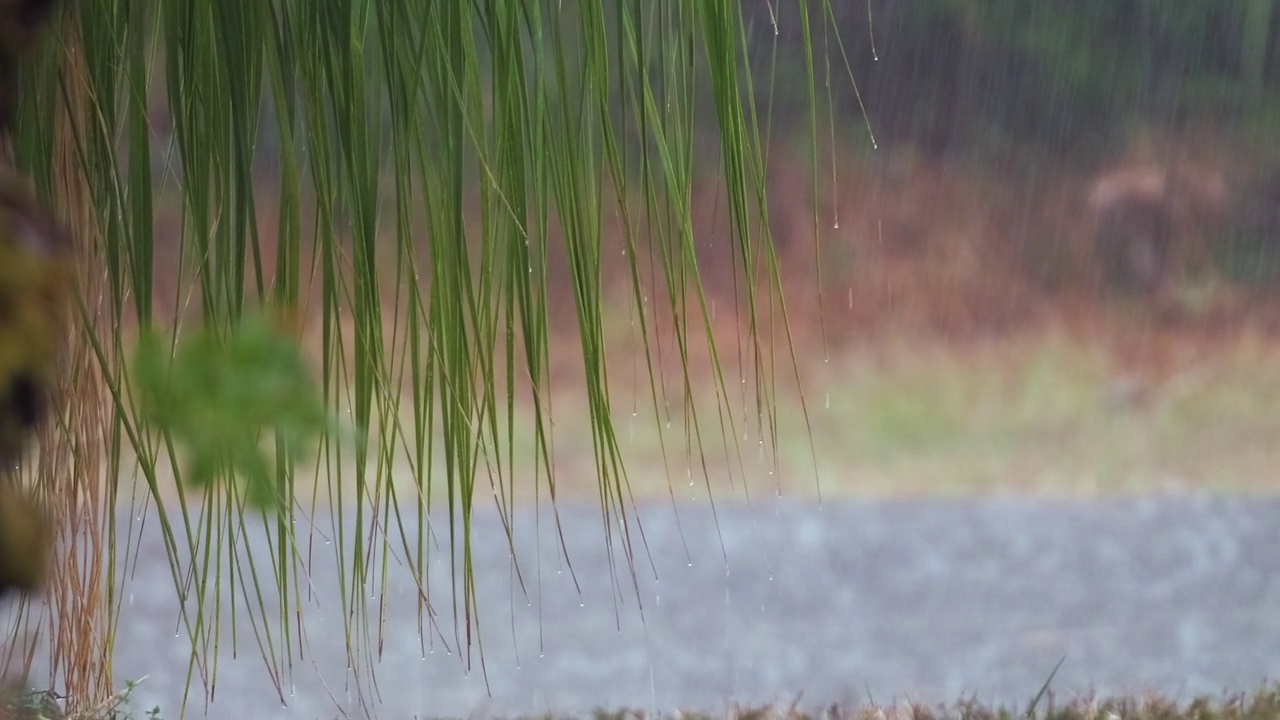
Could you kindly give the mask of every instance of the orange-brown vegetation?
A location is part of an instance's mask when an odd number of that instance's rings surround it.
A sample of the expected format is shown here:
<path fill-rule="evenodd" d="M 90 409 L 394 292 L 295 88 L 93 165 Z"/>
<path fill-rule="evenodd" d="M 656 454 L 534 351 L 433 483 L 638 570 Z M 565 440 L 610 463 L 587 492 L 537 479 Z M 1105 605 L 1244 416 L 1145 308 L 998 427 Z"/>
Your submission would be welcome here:
<path fill-rule="evenodd" d="M 758 208 L 753 208 L 750 228 L 760 332 L 766 343 L 792 341 L 802 360 L 909 338 L 939 340 L 956 346 L 1057 328 L 1087 341 L 1101 341 L 1122 365 L 1140 366 L 1159 377 L 1183 344 L 1210 349 L 1243 328 L 1268 335 L 1280 329 L 1274 288 L 1244 286 L 1214 272 L 1212 249 L 1232 216 L 1249 203 L 1263 171 L 1225 143 L 1149 137 L 1110 164 L 1088 171 L 1006 162 L 982 166 L 932 159 L 904 148 L 864 152 L 838 148 L 814 173 L 803 156 L 775 149 L 768 162 L 766 207 L 772 251 L 765 241 Z M 706 307 L 723 362 L 749 361 L 743 257 L 732 232 L 722 179 L 709 170 L 696 182 L 688 208 Z M 641 202 L 631 199 L 631 220 L 647 318 L 662 367 L 678 366 L 679 357 L 670 332 L 679 323 L 694 336 L 688 348 L 694 367 L 706 358 L 702 309 L 691 282 L 683 287 L 684 312 L 670 312 L 657 232 L 646 225 Z M 631 355 L 638 326 L 622 218 L 611 212 L 604 217 L 599 277 L 608 299 L 606 336 L 617 354 Z M 547 299 L 551 314 L 553 365 L 573 376 L 580 363 L 572 292 L 562 235 L 553 217 L 545 247 L 549 260 Z M 191 257 L 183 280 L 177 280 L 177 209 L 167 208 L 157 222 L 157 303 L 162 319 L 199 294 Z M 318 348 L 320 311 L 311 255 L 304 249 L 301 324 L 305 338 Z M 268 190 L 258 194 L 258 229 L 267 284 L 274 273 L 276 207 Z M 388 217 L 379 232 L 380 256 L 393 258 L 394 232 Z M 391 324 L 398 293 L 386 283 L 384 323 Z M 342 334 L 354 333 L 349 308 L 340 308 Z M 420 277 L 428 277 L 429 252 L 421 252 Z M 778 285 L 786 298 L 787 326 L 783 327 Z M 475 242 L 479 220 L 468 229 Z M 349 269 L 349 252 L 338 260 Z"/>

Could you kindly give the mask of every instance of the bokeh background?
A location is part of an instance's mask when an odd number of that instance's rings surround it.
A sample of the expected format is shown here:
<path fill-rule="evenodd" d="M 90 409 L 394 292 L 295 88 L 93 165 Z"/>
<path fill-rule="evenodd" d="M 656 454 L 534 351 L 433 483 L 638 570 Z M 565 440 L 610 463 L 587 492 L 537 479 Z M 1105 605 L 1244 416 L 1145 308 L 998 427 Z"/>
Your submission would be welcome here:
<path fill-rule="evenodd" d="M 79 337 L 69 423 L 31 466 L 71 518 L 45 612 L 57 630 L 48 659 L 85 692 L 111 690 L 110 671 L 154 676 L 156 701 L 183 709 L 216 674 L 223 691 L 210 716 L 377 711 L 471 712 L 492 697 L 503 713 L 641 703 L 660 709 L 813 690 L 825 702 L 857 698 L 860 683 L 947 701 L 966 691 L 1025 701 L 1063 654 L 1069 690 L 1172 691 L 1250 684 L 1274 664 L 1271 502 L 1224 495 L 1273 492 L 1280 475 L 1280 22 L 1276 0 L 867 0 L 850 2 L 409 4 L 79 4 L 62 40 L 81 50 L 26 77 L 17 158 L 80 231 L 97 347 Z M 137 331 L 150 325 L 180 337 L 196 322 L 230 333 L 259 299 L 287 309 L 271 319 L 298 338 L 344 431 L 284 484 L 297 500 L 261 522 L 233 491 L 182 490 L 180 461 L 122 391 Z M 543 31 L 542 65 L 519 66 L 551 109 L 535 127 L 512 127 L 520 106 L 490 84 Z M 628 55 L 624 18 L 654 39 L 653 56 Z M 761 187 L 724 171 L 759 149 Z M 725 105 L 744 105 L 749 129 L 725 142 Z M 494 675 L 439 655 L 483 650 Z M 504 323 L 545 301 L 547 327 Z M 513 213 L 498 190 L 527 189 L 532 209 Z M 726 62 L 751 81 L 726 94 Z M 48 180 L 71 167 L 70 191 Z M 66 88 L 64 114 L 47 87 Z"/>

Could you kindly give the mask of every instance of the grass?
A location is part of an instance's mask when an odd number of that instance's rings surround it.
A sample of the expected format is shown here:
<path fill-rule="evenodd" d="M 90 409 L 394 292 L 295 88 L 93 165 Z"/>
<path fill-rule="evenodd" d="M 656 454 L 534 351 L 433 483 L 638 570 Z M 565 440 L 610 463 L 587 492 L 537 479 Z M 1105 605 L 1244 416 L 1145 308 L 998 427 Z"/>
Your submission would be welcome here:
<path fill-rule="evenodd" d="M 1273 341 L 1242 336 L 1205 357 L 1178 363 L 1163 374 L 1126 363 L 1102 339 L 1032 336 L 956 353 L 940 348 L 901 349 L 879 359 L 852 358 L 813 382 L 813 394 L 825 398 L 814 414 L 815 446 L 824 466 L 834 469 L 833 487 L 874 494 L 921 493 L 1026 492 L 1079 495 L 1158 491 L 1179 487 L 1242 490 L 1266 489 L 1280 456 L 1264 439 L 1280 431 L 1280 373 L 1268 359 Z M 803 467 L 805 448 L 798 437 L 781 443 L 786 467 Z"/>
<path fill-rule="evenodd" d="M 990 707 L 971 699 L 958 701 L 949 706 L 930 706 L 908 701 L 886 706 L 871 703 L 861 706 L 835 704 L 819 709 L 801 710 L 801 698 L 788 705 L 743 706 L 727 701 L 723 712 L 675 711 L 659 714 L 633 709 L 598 709 L 587 716 L 576 716 L 593 720 L 769 720 L 1272 720 L 1280 715 L 1280 685 L 1218 698 L 1203 696 L 1183 703 L 1157 696 L 1108 698 L 1081 697 L 1059 704 L 1051 692 L 1042 692 L 1024 708 Z M 39 692 L 21 696 L 9 706 L 0 706 L 0 718 L 7 720 L 161 720 L 165 717 L 158 707 L 139 715 L 133 714 L 126 708 L 131 685 L 100 707 L 71 715 L 61 714 L 56 704 L 46 703 L 47 694 Z M 575 716 L 546 714 L 522 717 L 521 720 L 573 720 Z"/>
<path fill-rule="evenodd" d="M 1155 336 L 1138 352 L 1110 338 L 1130 336 L 1119 327 L 1114 333 L 1073 334 L 1063 330 L 1029 331 L 996 340 L 962 342 L 922 339 L 881 342 L 832 354 L 829 362 L 811 362 L 803 372 L 809 422 L 792 392 L 780 394 L 775 432 L 757 426 L 753 408 L 734 407 L 740 443 L 718 444 L 721 427 L 715 415 L 702 417 L 701 428 L 713 492 L 719 500 L 743 489 L 800 496 L 874 497 L 931 494 L 1025 493 L 1074 497 L 1202 489 L 1251 492 L 1275 490 L 1274 468 L 1280 465 L 1280 447 L 1266 440 L 1280 435 L 1280 367 L 1274 363 L 1277 339 L 1250 330 L 1210 341 L 1191 335 Z M 617 381 L 615 419 L 637 497 L 664 497 L 674 489 L 678 499 L 705 500 L 707 494 L 692 425 L 679 414 L 680 398 L 672 398 L 671 425 L 646 421 L 653 410 L 625 373 Z M 556 417 L 557 456 L 564 469 L 583 448 L 584 429 L 572 411 L 573 391 L 564 390 Z M 561 475 L 561 492 L 589 492 L 567 471 Z M 697 400 L 701 407 L 717 406 L 709 391 Z"/>
<path fill-rule="evenodd" d="M 140 681 L 129 681 L 122 690 L 98 702 L 84 703 L 74 709 L 66 709 L 65 698 L 50 690 L 37 690 L 17 688 L 0 695 L 0 720 L 162 720 L 163 716 L 158 706 L 139 714 L 130 708 L 130 697 Z"/>
<path fill-rule="evenodd" d="M 658 6 L 643 2 L 386 4 L 355 0 L 326 5 L 284 0 L 203 5 L 65 3 L 50 50 L 33 62 L 13 132 L 18 162 L 77 238 L 80 332 L 60 389 L 76 397 L 77 411 L 48 433 L 55 460 L 40 467 L 62 481 L 50 491 L 76 527 L 58 541 L 94 560 L 56 569 L 45 617 L 55 637 L 51 672 L 75 703 L 109 694 L 112 631 L 126 587 L 131 530 L 115 524 L 120 505 L 185 484 L 182 464 L 166 462 L 185 438 L 152 421 L 139 401 L 127 328 L 194 314 L 215 337 L 229 336 L 258 301 L 299 311 L 304 286 L 314 291 L 322 326 L 318 378 L 326 409 L 349 418 L 350 437 L 321 443 L 318 473 L 332 489 L 336 555 L 352 674 L 371 673 L 363 584 L 386 572 L 376 525 L 426 514 L 420 493 L 448 497 L 450 549 L 460 558 L 453 575 L 469 639 L 476 624 L 470 521 L 478 472 L 494 467 L 515 473 L 514 454 L 501 452 L 516 435 L 502 390 L 516 376 L 545 384 L 550 285 L 571 302 L 587 401 L 585 413 L 602 507 L 627 512 L 603 360 L 603 224 L 621 214 L 628 244 L 646 224 L 662 250 L 650 269 L 667 281 L 657 292 L 639 287 L 640 258 L 626 256 L 636 304 L 651 291 L 682 320 L 679 336 L 699 336 L 705 322 L 689 217 L 694 170 L 718 162 L 727 180 L 716 189 L 733 217 L 730 239 L 753 272 L 777 269 L 764 215 L 762 129 L 749 73 L 744 15 L 735 2 Z M 218 665 L 208 657 L 222 622 L 262 624 L 262 663 L 276 672 L 293 657 L 298 617 L 267 605 L 305 592 L 292 504 L 281 504 L 263 518 L 249 513 L 235 483 L 219 483 L 156 505 L 175 590 L 195 608 L 182 617 L 192 648 L 187 689 L 212 686 Z M 165 186 L 178 186 L 182 220 L 171 256 L 156 223 Z M 253 558 L 226 535 L 262 521 L 272 535 L 272 552 Z M 255 181 L 265 165 L 278 183 L 275 208 L 258 204 Z M 696 153 L 693 127 L 719 128 L 718 156 Z M 406 467 L 442 470 L 415 474 L 426 486 L 394 493 Z M 216 599 L 224 582 L 244 589 L 244 602 L 223 607 Z M 269 468 L 287 494 L 298 495 L 288 462 Z M 118 476 L 137 469 L 142 490 L 126 501 Z M 272 209 L 277 217 L 270 239 L 257 230 Z M 824 1 L 815 22 L 825 30 L 832 12 Z M 182 266 L 176 278 L 158 278 L 158 267 Z M 165 103 L 162 122 L 151 111 L 155 98 Z M 464 196 L 476 198 L 478 218 L 468 213 Z M 80 482 L 103 493 L 81 498 Z M 547 419 L 535 411 L 532 426 L 543 431 Z M 764 305 L 773 287 L 751 292 Z M 551 254 L 565 275 L 549 276 Z M 215 98 L 227 112 L 207 112 Z"/>
<path fill-rule="evenodd" d="M 1280 447 L 1268 440 L 1280 435 L 1280 367 L 1273 362 L 1280 340 L 1249 330 L 1210 342 L 1194 336 L 1153 337 L 1142 352 L 1131 352 L 1102 333 L 1082 334 L 1050 330 L 1025 332 L 996 340 L 962 343 L 930 339 L 901 339 L 833 353 L 829 362 L 810 362 L 802 376 L 809 407 L 801 408 L 795 393 L 780 393 L 774 431 L 763 425 L 752 407 L 718 398 L 712 388 L 695 380 L 698 408 L 724 408 L 738 438 L 728 438 L 715 411 L 700 416 L 701 450 L 674 380 L 655 413 L 643 369 L 617 362 L 611 390 L 612 415 L 631 490 L 637 500 L 675 497 L 679 500 L 706 501 L 709 489 L 717 501 L 778 492 L 790 497 L 879 497 L 1007 493 L 1081 497 L 1191 490 L 1267 492 L 1276 490 L 1273 468 L 1280 466 Z M 567 374 L 552 386 L 550 440 L 561 498 L 587 500 L 597 497 L 583 392 Z M 510 449 L 516 458 L 534 458 L 536 436 L 527 400 L 514 405 L 515 433 Z M 324 504 L 333 488 L 316 480 L 314 465 L 300 468 L 297 491 L 304 500 L 318 487 Z M 530 501 L 535 491 L 532 469 L 515 481 L 513 501 Z M 404 487 L 415 474 L 403 455 L 389 474 Z M 174 480 L 161 472 L 160 488 L 171 500 Z M 490 448 L 480 465 L 497 467 Z"/>
<path fill-rule="evenodd" d="M 716 300 L 703 287 L 705 253 L 714 245 L 751 327 L 778 325 L 783 270 L 768 228 L 776 222 L 799 239 L 827 222 L 815 196 L 790 218 L 769 218 L 767 143 L 774 119 L 753 88 L 745 17 L 737 3 L 496 3 L 239 2 L 213 4 L 71 3 L 56 46 L 32 79 L 54 92 L 27 92 L 15 136 L 19 163 L 60 207 L 80 247 L 81 329 L 62 383 L 77 396 L 39 476 L 75 523 L 59 541 L 96 560 L 59 569 L 46 615 L 55 637 L 54 664 L 80 706 L 109 690 L 112 631 L 126 587 L 130 531 L 116 526 L 118 470 L 137 458 L 145 494 L 164 500 L 166 458 L 178 438 L 149 422 L 134 399 L 125 324 L 145 326 L 191 296 L 205 326 L 228 334 L 260 298 L 296 309 L 312 285 L 324 327 L 318 355 L 326 409 L 350 413 L 352 442 L 324 444 L 319 468 L 334 507 L 343 608 L 352 674 L 368 669 L 363 584 L 387 572 L 373 528 L 390 517 L 426 513 L 412 470 L 426 468 L 424 496 L 448 498 L 450 540 L 469 638 L 473 621 L 470 519 L 477 486 L 497 469 L 515 497 L 557 468 L 563 494 L 596 495 L 606 512 L 624 514 L 635 497 L 673 492 L 696 499 L 744 488 L 802 493 L 824 487 L 849 493 L 1101 488 L 1171 471 L 1245 478 L 1271 459 L 1246 453 L 1243 444 L 1272 428 L 1259 390 L 1175 373 L 1105 403 L 1115 370 L 1087 344 L 1039 338 L 955 356 L 928 345 L 846 356 L 801 369 L 808 405 L 789 389 L 790 335 L 745 332 L 715 350 Z M 266 608 L 305 590 L 290 505 L 267 516 L 274 552 L 256 559 L 228 539 L 251 522 L 233 484 L 202 498 L 181 496 L 158 512 L 175 587 L 196 609 L 182 619 L 193 648 L 188 688 L 217 677 L 208 652 L 222 622 L 261 622 L 263 664 L 276 671 L 291 659 L 298 619 Z M 834 255 L 797 253 L 790 262 L 821 274 L 831 259 L 830 283 L 846 270 L 875 317 L 921 279 L 946 302 L 902 308 L 929 322 L 963 323 L 1009 303 L 992 295 L 987 257 L 964 233 L 990 234 L 984 214 L 963 206 L 935 223 L 917 224 L 919 198 L 903 197 L 896 213 L 876 190 L 873 211 L 825 238 Z M 611 360 L 609 303 L 613 293 L 629 298 L 645 321 L 679 326 L 665 349 L 645 344 L 631 377 Z M 832 56 L 813 61 L 811 35 L 825 38 L 835 14 L 825 2 L 802 6 L 811 169 L 828 150 L 819 130 Z M 556 414 L 508 395 L 521 377 L 542 389 L 552 375 L 551 302 L 570 305 L 577 383 L 556 383 Z M 169 172 L 179 174 L 178 279 L 157 277 L 165 247 L 156 222 Z M 276 138 L 263 152 L 278 184 L 273 208 L 256 193 L 261 128 Z M 872 262 L 876 253 L 910 255 L 924 274 L 887 274 Z M 243 604 L 223 608 L 216 600 L 223 581 L 245 587 Z M 860 237 L 881 239 L 884 226 L 891 250 L 848 251 Z M 169 131 L 157 131 L 147 102 L 164 98 Z M 741 386 L 717 353 L 733 351 L 745 370 Z M 694 144 L 700 127 L 716 129 L 713 154 Z M 276 467 L 291 493 L 311 481 Z M 649 361 L 669 375 L 651 392 Z M 278 216 L 269 238 L 257 229 L 271 211 Z M 708 230 L 703 210 L 722 218 L 723 230 Z M 542 441 L 553 430 L 558 442 L 547 455 Z M 714 194 L 694 187 L 712 175 Z"/>
<path fill-rule="evenodd" d="M 855 706 L 836 704 L 817 710 L 800 710 L 798 704 L 743 707 L 730 703 L 722 713 L 677 712 L 660 716 L 637 710 L 608 711 L 598 710 L 591 717 L 595 720 L 645 720 L 649 718 L 667 717 L 685 720 L 939 720 L 1269 720 L 1280 715 L 1280 688 L 1262 688 L 1253 694 L 1238 694 L 1221 698 L 1201 697 L 1183 703 L 1159 697 L 1079 698 L 1060 705 L 1056 704 L 1050 692 L 1024 708 L 988 707 L 974 700 L 961 700 L 949 706 L 929 706 L 908 701 L 890 706 L 869 705 Z M 541 716 L 550 720 L 557 716 Z"/>

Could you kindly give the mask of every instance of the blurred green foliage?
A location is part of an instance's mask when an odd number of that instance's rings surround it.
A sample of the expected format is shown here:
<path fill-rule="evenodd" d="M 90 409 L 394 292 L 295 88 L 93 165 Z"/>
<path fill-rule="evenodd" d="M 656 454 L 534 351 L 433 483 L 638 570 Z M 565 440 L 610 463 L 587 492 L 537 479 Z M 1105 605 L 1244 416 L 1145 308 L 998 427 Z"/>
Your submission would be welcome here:
<path fill-rule="evenodd" d="M 146 416 L 185 451 L 187 466 L 184 482 L 203 488 L 221 478 L 231 477 L 243 482 L 249 502 L 261 507 L 274 507 L 285 499 L 280 470 L 294 467 L 329 427 L 328 414 L 303 355 L 295 340 L 273 323 L 265 313 L 247 316 L 230 333 L 220 334 L 215 327 L 207 323 L 173 349 L 159 334 L 146 334 L 140 339 L 135 359 L 134 376 Z M 273 453 L 264 449 L 268 439 L 274 439 Z"/>
<path fill-rule="evenodd" d="M 1081 148 L 1104 150 L 1137 125 L 1170 126 L 1207 115 L 1246 128 L 1275 128 L 1258 118 L 1274 118 L 1280 103 L 1280 50 L 1276 39 L 1280 17 L 1275 0 L 1035 0 L 913 0 L 872 0 L 866 3 L 836 3 L 827 22 L 829 64 L 837 118 L 852 134 L 866 136 L 864 124 L 846 119 L 864 113 L 880 141 L 908 141 L 936 154 L 971 149 L 1039 148 L 1077 156 Z M 754 34 L 754 52 L 778 57 L 780 77 L 799 70 L 800 23 L 780 8 L 776 48 L 771 31 Z M 799 83 L 783 84 L 779 92 L 798 96 L 774 96 L 775 107 L 803 107 Z M 756 27 L 771 27 L 774 21 L 763 8 L 752 17 Z M 860 96 L 849 91 L 856 81 Z"/>

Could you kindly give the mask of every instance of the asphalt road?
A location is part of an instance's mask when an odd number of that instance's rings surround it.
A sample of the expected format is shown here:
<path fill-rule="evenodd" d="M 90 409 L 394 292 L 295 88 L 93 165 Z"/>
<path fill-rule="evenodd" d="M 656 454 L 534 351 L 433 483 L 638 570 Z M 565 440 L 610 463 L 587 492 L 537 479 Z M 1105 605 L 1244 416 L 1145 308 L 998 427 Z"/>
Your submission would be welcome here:
<path fill-rule="evenodd" d="M 447 553 L 430 562 L 432 596 L 444 638 L 420 644 L 416 595 L 409 573 L 392 558 L 386 585 L 373 581 L 361 590 L 376 634 L 382 604 L 381 637 L 355 638 L 376 653 L 376 686 L 351 684 L 333 547 L 317 536 L 311 575 L 312 597 L 303 599 L 306 654 L 281 681 L 283 705 L 260 657 L 254 629 L 242 613 L 234 631 L 224 602 L 214 700 L 206 707 L 198 689 L 186 717 L 257 718 L 492 716 L 614 708 L 720 710 L 730 701 L 788 703 L 801 693 L 801 707 L 873 700 L 1026 702 L 1065 656 L 1052 685 L 1058 696 L 1158 691 L 1177 697 L 1254 689 L 1280 673 L 1280 499 L 1186 495 L 1103 501 L 1049 501 L 1024 499 L 859 501 L 816 505 L 787 500 L 718 505 L 718 524 L 707 506 L 644 505 L 639 508 L 646 545 L 635 538 L 635 584 L 616 540 L 612 567 L 598 505 L 563 505 L 559 508 L 573 573 L 560 558 L 549 512 L 517 514 L 518 563 L 528 592 L 520 592 L 496 513 L 482 513 L 475 524 L 475 568 L 484 654 L 468 671 L 455 643 Z M 117 681 L 146 676 L 135 697 L 139 711 L 160 703 L 166 718 L 177 717 L 187 672 L 188 640 L 179 630 L 170 570 L 151 521 L 119 625 Z M 261 536 L 247 539 L 259 564 L 270 562 Z M 442 542 L 449 531 L 442 518 L 433 529 Z M 267 606 L 275 606 L 276 593 L 266 587 Z M 316 523 L 327 534 L 327 515 Z"/>

